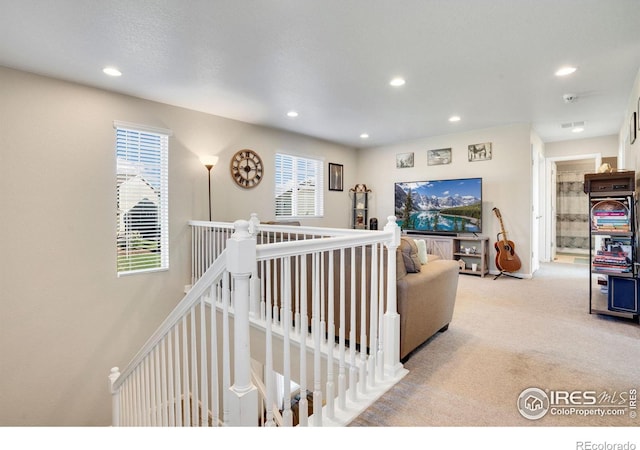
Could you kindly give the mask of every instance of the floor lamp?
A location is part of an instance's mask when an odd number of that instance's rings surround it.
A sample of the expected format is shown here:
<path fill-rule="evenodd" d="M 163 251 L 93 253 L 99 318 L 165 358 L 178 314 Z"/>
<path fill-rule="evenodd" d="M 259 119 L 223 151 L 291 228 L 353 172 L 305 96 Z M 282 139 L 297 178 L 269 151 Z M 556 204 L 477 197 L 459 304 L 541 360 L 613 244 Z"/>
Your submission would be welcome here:
<path fill-rule="evenodd" d="M 209 217 L 209 221 L 213 220 L 212 219 L 211 208 L 211 170 L 216 164 L 218 160 L 218 156 L 204 155 L 206 156 L 201 156 L 200 160 L 204 165 L 208 171 L 208 197 Z"/>

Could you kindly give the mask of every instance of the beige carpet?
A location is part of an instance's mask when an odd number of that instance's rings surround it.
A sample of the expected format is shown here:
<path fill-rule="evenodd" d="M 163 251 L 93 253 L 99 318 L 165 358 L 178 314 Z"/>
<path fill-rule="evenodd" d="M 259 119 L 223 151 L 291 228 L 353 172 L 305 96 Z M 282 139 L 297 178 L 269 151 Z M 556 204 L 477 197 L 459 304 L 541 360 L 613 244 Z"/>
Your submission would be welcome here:
<path fill-rule="evenodd" d="M 546 391 L 594 391 L 611 395 L 611 401 L 620 401 L 619 395 L 627 396 L 631 389 L 640 389 L 640 325 L 634 322 L 588 313 L 588 266 L 580 264 L 549 263 L 542 266 L 532 279 L 524 279 L 460 276 L 457 300 L 453 320 L 448 331 L 438 334 L 414 352 L 404 366 L 411 372 L 379 400 L 353 421 L 351 426 L 464 426 L 468 427 L 537 426 L 607 426 L 636 427 L 640 425 L 640 418 L 631 419 L 629 409 L 624 416 L 607 417 L 547 414 L 539 420 L 528 420 L 519 413 L 517 406 L 518 397 L 524 389 L 536 387 Z"/>

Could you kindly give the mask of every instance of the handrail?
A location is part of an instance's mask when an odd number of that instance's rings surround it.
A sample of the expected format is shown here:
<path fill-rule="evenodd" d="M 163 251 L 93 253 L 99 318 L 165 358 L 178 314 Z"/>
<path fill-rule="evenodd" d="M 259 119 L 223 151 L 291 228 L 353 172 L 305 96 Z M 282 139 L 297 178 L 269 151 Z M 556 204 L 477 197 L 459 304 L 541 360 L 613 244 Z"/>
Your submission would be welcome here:
<path fill-rule="evenodd" d="M 324 227 L 319 227 L 307 226 L 270 224 L 260 223 L 259 226 L 260 231 L 271 232 L 294 232 L 297 234 L 302 234 L 328 236 L 336 236 L 353 235 L 375 233 L 373 232 L 381 233 L 385 230 L 374 230 L 352 229 Z M 214 228 L 233 229 L 233 223 L 227 222 L 221 222 L 190 220 L 187 225 L 194 226 L 207 227 Z"/>
<path fill-rule="evenodd" d="M 330 237 L 319 239 L 312 239 L 296 241 L 292 241 L 264 244 L 257 246 L 257 260 L 271 259 L 275 257 L 285 257 L 324 251 L 331 250 L 337 250 L 354 246 L 361 246 L 373 244 L 380 242 L 381 232 L 364 231 L 366 234 L 357 237 L 349 236 L 342 236 Z"/>
<path fill-rule="evenodd" d="M 117 390 L 139 364 L 182 317 L 202 296 L 211 285 L 219 280 L 223 273 L 226 267 L 226 249 L 220 255 L 214 263 L 196 283 L 193 287 L 172 311 L 169 315 L 156 330 L 130 362 L 113 384 L 113 390 Z"/>

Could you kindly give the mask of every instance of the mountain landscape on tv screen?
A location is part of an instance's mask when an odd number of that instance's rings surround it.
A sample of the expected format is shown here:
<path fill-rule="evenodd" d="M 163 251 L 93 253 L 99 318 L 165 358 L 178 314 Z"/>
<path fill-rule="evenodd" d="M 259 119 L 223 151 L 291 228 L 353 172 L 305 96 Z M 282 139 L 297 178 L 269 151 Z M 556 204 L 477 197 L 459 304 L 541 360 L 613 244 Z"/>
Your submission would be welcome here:
<path fill-rule="evenodd" d="M 451 233 L 477 233 L 482 231 L 482 180 L 480 178 L 468 179 L 395 183 L 395 213 L 398 225 L 404 230 Z"/>

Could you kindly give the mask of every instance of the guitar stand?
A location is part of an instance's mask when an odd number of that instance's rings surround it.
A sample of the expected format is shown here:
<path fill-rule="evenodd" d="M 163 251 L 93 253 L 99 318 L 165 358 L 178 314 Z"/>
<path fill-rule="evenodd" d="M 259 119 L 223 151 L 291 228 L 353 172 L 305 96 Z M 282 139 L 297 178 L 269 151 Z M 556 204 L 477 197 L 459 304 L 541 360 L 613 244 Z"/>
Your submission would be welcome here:
<path fill-rule="evenodd" d="M 503 275 L 506 276 L 517 279 L 522 279 L 522 277 L 520 277 L 516 276 L 504 271 L 501 271 L 499 274 L 494 277 L 494 281 L 495 280 L 501 276 Z"/>

